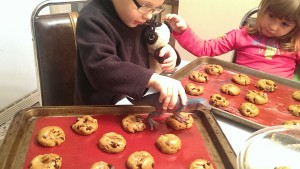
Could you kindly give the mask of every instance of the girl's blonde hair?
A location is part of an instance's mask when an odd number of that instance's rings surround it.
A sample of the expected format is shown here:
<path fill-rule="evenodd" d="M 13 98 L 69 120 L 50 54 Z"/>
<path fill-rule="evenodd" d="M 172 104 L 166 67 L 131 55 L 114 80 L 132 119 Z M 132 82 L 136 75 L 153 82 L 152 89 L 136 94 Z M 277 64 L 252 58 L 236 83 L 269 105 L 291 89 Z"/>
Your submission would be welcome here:
<path fill-rule="evenodd" d="M 278 38 L 280 41 L 280 49 L 284 50 L 285 51 L 298 51 L 300 48 L 300 0 L 262 0 L 259 6 L 259 7 L 257 15 L 256 24 L 250 25 L 247 26 L 249 35 L 250 34 L 256 34 L 260 32 L 259 23 L 262 17 L 266 12 L 270 12 L 277 18 L 283 19 L 296 24 L 296 26 L 292 31 L 287 34 L 283 36 Z"/>

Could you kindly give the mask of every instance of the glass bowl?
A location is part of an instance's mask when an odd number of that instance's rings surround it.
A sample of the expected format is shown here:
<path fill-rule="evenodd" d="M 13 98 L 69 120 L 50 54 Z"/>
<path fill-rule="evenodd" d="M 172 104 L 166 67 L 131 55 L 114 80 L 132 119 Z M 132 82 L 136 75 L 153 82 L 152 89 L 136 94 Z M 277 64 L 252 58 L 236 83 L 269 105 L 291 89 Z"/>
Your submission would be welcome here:
<path fill-rule="evenodd" d="M 242 146 L 237 158 L 237 163 L 238 169 L 300 169 L 300 125 L 281 125 L 279 126 L 267 127 L 263 129 L 259 130 L 255 132 L 246 140 L 244 145 Z"/>

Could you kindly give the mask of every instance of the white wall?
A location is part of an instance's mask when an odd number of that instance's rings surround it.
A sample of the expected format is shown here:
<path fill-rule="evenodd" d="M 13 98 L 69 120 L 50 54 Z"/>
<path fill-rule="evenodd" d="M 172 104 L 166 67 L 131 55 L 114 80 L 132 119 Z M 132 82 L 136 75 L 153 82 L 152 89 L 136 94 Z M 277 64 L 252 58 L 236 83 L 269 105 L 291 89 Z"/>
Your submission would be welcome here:
<path fill-rule="evenodd" d="M 209 39 L 216 38 L 233 29 L 238 27 L 241 20 L 244 15 L 251 9 L 258 6 L 260 0 L 179 0 L 179 13 L 198 35 L 200 37 L 204 39 Z M 192 60 L 196 58 L 196 57 L 190 54 L 180 47 L 180 45 L 176 43 L 176 49 L 180 52 L 181 56 L 184 60 Z M 231 57 L 231 53 L 224 55 L 218 57 L 222 59 L 227 60 Z"/>

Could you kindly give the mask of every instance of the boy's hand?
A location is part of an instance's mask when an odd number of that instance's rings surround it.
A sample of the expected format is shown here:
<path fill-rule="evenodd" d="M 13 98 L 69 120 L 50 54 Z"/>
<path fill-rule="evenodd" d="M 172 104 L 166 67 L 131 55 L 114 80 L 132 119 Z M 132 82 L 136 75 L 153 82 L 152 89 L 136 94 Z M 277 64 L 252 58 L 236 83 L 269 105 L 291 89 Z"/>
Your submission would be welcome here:
<path fill-rule="evenodd" d="M 173 79 L 172 78 L 160 75 L 154 73 L 148 83 L 148 87 L 150 87 L 159 92 L 160 92 L 160 94 L 159 101 L 163 103 L 163 109 L 173 109 L 176 104 L 178 99 L 181 99 L 181 103 L 184 105 L 186 105 L 187 99 L 187 97 L 184 89 L 180 81 Z"/>
<path fill-rule="evenodd" d="M 173 47 L 168 44 L 162 48 L 159 53 L 159 57 L 161 57 L 165 58 L 162 64 L 161 65 L 162 70 L 167 73 L 169 73 L 173 71 L 174 71 L 175 67 L 176 67 L 177 55 Z"/>
<path fill-rule="evenodd" d="M 170 13 L 166 15 L 163 19 L 164 21 L 168 22 L 173 31 L 179 34 L 181 34 L 186 30 L 187 26 L 186 22 L 179 16 L 175 14 L 170 14 Z"/>

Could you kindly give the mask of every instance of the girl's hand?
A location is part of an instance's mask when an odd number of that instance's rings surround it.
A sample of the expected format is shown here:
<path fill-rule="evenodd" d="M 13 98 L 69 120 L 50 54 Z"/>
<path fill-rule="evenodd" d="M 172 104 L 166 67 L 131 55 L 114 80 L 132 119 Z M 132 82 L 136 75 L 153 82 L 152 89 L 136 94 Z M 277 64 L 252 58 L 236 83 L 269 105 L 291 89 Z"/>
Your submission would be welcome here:
<path fill-rule="evenodd" d="M 159 53 L 159 57 L 161 57 L 166 58 L 161 65 L 162 70 L 167 73 L 169 73 L 173 71 L 174 71 L 175 67 L 176 67 L 177 55 L 173 47 L 168 44 L 162 48 Z"/>
<path fill-rule="evenodd" d="M 150 87 L 159 92 L 160 92 L 160 96 L 159 101 L 163 103 L 163 109 L 172 109 L 174 108 L 176 104 L 178 99 L 181 99 L 181 103 L 186 106 L 187 98 L 184 88 L 182 86 L 181 82 L 179 81 L 166 76 L 159 75 L 155 73 L 154 73 L 150 79 L 148 83 L 148 87 Z"/>
<path fill-rule="evenodd" d="M 169 23 L 169 24 L 174 32 L 179 33 L 177 34 L 181 34 L 186 30 L 187 26 L 186 22 L 179 16 L 175 14 L 170 14 L 170 13 L 166 15 L 163 19 L 164 20 Z"/>

